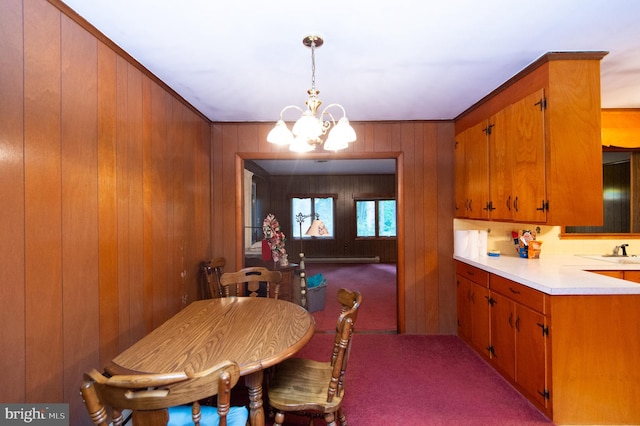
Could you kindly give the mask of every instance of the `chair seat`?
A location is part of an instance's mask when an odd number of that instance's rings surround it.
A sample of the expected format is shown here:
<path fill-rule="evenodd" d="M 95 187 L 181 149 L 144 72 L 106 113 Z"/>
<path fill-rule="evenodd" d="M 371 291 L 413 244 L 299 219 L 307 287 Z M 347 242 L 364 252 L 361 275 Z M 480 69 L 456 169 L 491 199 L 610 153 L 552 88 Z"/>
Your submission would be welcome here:
<path fill-rule="evenodd" d="M 331 380 L 333 368 L 330 363 L 300 358 L 290 358 L 277 365 L 275 375 L 269 384 L 268 393 L 271 406 L 279 410 L 290 411 L 300 411 L 311 410 L 325 413 L 334 412 L 342 405 L 342 395 L 336 395 L 331 402 L 327 402 L 328 385 Z"/>
<path fill-rule="evenodd" d="M 185 405 L 181 406 L 172 407 L 168 408 L 169 418 L 168 426 L 193 426 L 192 413 L 192 409 L 191 405 Z M 230 408 L 227 417 L 227 426 L 246 426 L 248 418 L 248 410 L 242 406 L 235 406 Z M 200 426 L 219 426 L 220 418 L 217 411 L 217 407 L 207 406 L 200 406 L 201 414 Z"/>

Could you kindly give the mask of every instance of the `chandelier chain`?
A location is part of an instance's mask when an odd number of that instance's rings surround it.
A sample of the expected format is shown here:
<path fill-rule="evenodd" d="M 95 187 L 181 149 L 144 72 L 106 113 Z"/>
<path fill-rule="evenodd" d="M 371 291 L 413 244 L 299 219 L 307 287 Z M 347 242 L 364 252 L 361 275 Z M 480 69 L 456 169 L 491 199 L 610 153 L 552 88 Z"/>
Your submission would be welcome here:
<path fill-rule="evenodd" d="M 311 50 L 312 68 L 312 89 L 315 90 L 315 41 L 312 40 L 311 45 Z"/>

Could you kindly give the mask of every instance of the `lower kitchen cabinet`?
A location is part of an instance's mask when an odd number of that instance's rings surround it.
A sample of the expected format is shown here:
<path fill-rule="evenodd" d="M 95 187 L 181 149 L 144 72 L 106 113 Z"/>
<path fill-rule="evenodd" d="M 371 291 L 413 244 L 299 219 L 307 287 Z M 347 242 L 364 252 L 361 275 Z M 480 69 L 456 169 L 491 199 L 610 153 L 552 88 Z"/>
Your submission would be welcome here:
<path fill-rule="evenodd" d="M 489 359 L 489 308 L 488 273 L 478 268 L 458 262 L 456 271 L 457 299 L 457 316 L 458 335 L 486 358 Z"/>
<path fill-rule="evenodd" d="M 477 352 L 521 393 L 556 424 L 607 425 L 640 424 L 640 337 L 640 294 L 626 294 L 550 295 L 484 270 L 456 261 L 459 329 L 460 337 Z M 488 326 L 487 349 L 474 340 L 474 322 Z M 485 311 L 473 307 L 473 291 L 487 291 L 489 306 Z M 631 271 L 629 278 L 638 280 L 639 271 Z"/>
<path fill-rule="evenodd" d="M 544 294 L 498 276 L 490 275 L 491 332 L 490 339 L 491 364 L 506 377 L 529 399 L 543 411 L 548 410 L 549 396 L 546 361 L 548 328 L 547 321 L 543 312 L 529 306 L 544 307 Z"/>

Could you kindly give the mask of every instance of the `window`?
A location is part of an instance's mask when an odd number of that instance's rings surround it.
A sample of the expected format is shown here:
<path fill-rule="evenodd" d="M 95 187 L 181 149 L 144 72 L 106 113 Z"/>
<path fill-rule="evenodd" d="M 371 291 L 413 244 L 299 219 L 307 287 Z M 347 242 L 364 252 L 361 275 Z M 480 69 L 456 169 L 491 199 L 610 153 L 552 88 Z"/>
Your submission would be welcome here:
<path fill-rule="evenodd" d="M 302 227 L 302 238 L 312 238 L 305 234 L 311 225 L 313 219 L 317 217 L 323 222 L 328 234 L 315 238 L 333 238 L 334 234 L 334 196 L 323 196 L 321 197 L 312 197 L 298 198 L 294 197 L 291 202 L 292 210 L 291 209 L 293 227 L 292 232 L 293 238 L 300 238 L 300 232 Z M 300 213 L 304 216 L 301 225 L 297 218 Z"/>
<path fill-rule="evenodd" d="M 385 237 L 396 237 L 396 201 L 392 199 L 377 199 L 373 200 L 356 200 L 356 226 L 357 230 L 356 234 L 358 238 Z"/>

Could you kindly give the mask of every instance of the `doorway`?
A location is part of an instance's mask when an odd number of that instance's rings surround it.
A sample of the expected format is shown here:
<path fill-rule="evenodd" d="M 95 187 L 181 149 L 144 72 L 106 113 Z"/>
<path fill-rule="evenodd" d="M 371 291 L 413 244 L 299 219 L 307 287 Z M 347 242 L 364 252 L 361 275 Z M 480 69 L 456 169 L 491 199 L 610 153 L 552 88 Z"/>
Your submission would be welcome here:
<path fill-rule="evenodd" d="M 390 174 L 391 186 L 383 189 L 387 196 L 390 191 L 397 201 L 397 218 L 402 216 L 401 177 L 397 152 L 389 154 L 378 153 L 370 158 L 360 156 L 356 157 L 341 154 L 341 158 L 329 158 L 325 155 L 306 155 L 304 159 L 294 157 L 282 159 L 282 154 L 278 155 L 261 154 L 238 154 L 238 176 L 246 180 L 249 175 L 253 181 L 270 178 L 267 191 L 275 191 L 286 194 L 300 192 L 294 184 L 305 176 L 328 193 L 337 194 L 350 207 L 349 219 L 355 223 L 354 204 L 354 195 L 365 192 L 371 194 L 377 192 L 370 186 L 356 184 L 358 174 L 366 180 L 383 179 L 382 176 Z M 274 213 L 286 233 L 290 235 L 293 225 L 290 210 L 281 206 L 276 212 L 272 211 L 268 202 L 261 201 L 261 188 L 247 185 L 243 182 L 238 182 L 238 187 L 243 189 L 241 203 L 236 210 L 245 214 L 253 212 L 259 217 L 243 217 L 241 221 L 243 237 L 240 241 L 249 241 L 245 234 L 258 232 L 264 215 Z M 360 258 L 371 254 L 371 252 L 362 251 L 367 242 L 350 237 L 347 242 L 339 237 L 330 243 L 304 239 L 305 253 L 313 257 L 349 257 Z M 398 301 L 402 291 L 398 277 L 403 266 L 398 256 L 399 248 L 403 240 L 402 229 L 398 226 L 398 234 L 394 242 L 392 256 L 387 253 L 380 256 L 383 263 L 392 263 L 394 272 L 395 290 L 392 298 L 387 298 L 392 306 L 396 321 L 396 330 L 400 329 L 401 312 Z M 298 262 L 298 244 L 300 240 L 296 238 L 287 242 L 290 261 Z M 339 183 L 328 183 L 333 175 L 335 180 L 352 181 L 344 192 L 336 187 Z M 310 191 L 316 191 L 312 182 L 302 185 Z M 345 205 L 335 207 L 344 214 Z M 243 191 L 251 187 L 253 196 Z M 349 179 L 334 176 L 352 176 Z M 324 184 L 316 182 L 325 178 Z M 270 199 L 272 194 L 262 194 Z M 246 203 L 251 203 L 250 208 L 246 208 Z M 337 235 L 341 232 L 338 226 Z M 251 171 L 246 175 L 245 170 Z"/>

